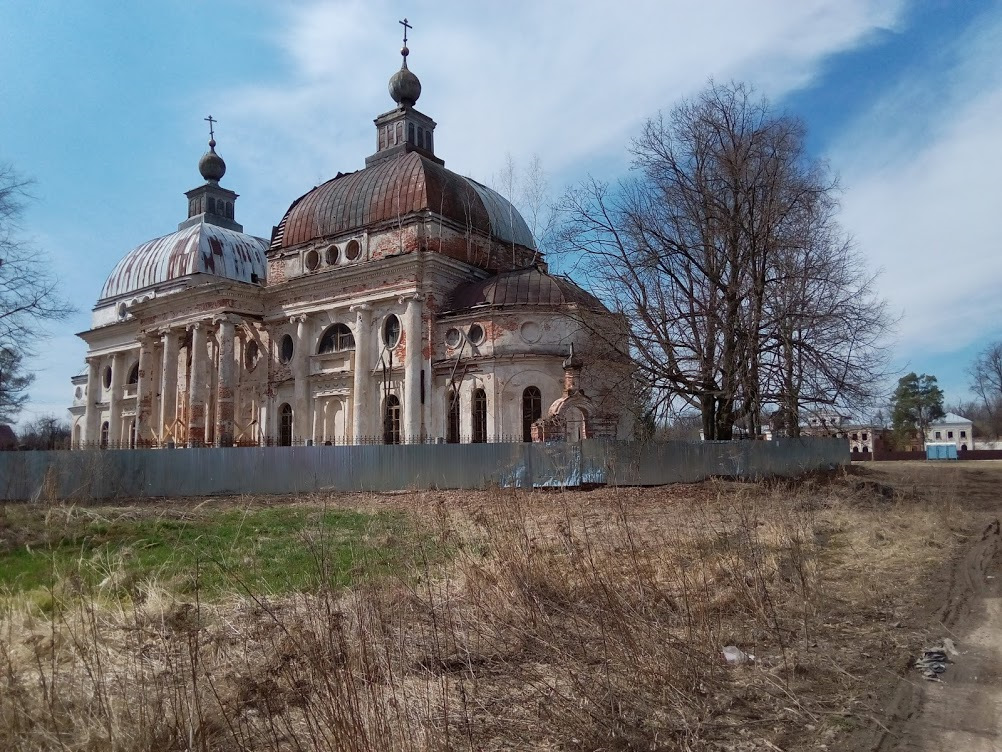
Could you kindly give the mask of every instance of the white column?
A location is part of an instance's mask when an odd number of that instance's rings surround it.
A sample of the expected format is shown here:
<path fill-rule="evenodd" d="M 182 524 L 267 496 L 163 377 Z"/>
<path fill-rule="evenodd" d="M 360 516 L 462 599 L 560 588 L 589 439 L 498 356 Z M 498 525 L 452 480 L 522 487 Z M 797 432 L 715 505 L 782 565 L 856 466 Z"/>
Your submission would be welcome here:
<path fill-rule="evenodd" d="M 140 349 L 138 369 L 139 375 L 136 394 L 136 448 L 151 446 L 153 438 L 153 433 L 151 429 L 151 423 L 154 413 L 153 409 L 154 391 L 154 376 L 156 368 L 153 338 L 144 334 L 140 338 Z"/>
<path fill-rule="evenodd" d="M 187 420 L 188 428 L 188 438 L 187 443 L 189 447 L 199 447 L 204 445 L 205 441 L 206 411 L 206 395 L 208 370 L 207 338 L 206 323 L 198 322 L 190 326 L 192 346 L 188 412 Z"/>
<path fill-rule="evenodd" d="M 124 380 L 125 360 L 125 352 L 115 352 L 112 359 L 112 375 L 109 399 L 109 445 L 114 448 L 119 448 L 127 445 L 127 439 L 123 442 L 122 409 L 122 389 Z"/>
<path fill-rule="evenodd" d="M 216 415 L 215 442 L 217 446 L 224 447 L 232 446 L 234 438 L 234 404 L 235 386 L 234 337 L 235 329 L 233 320 L 227 317 L 221 317 L 218 321 L 218 373 L 216 395 Z"/>
<path fill-rule="evenodd" d="M 100 378 L 100 359 L 95 356 L 87 359 L 88 365 L 87 399 L 86 399 L 83 442 L 96 447 L 100 439 L 100 433 L 99 422 L 100 412 L 97 407 L 102 386 Z"/>
<path fill-rule="evenodd" d="M 404 318 L 405 346 L 404 367 L 404 420 L 403 433 L 405 442 L 417 443 L 421 441 L 422 410 L 421 397 L 422 333 L 422 296 L 418 294 L 406 298 L 406 306 Z"/>
<path fill-rule="evenodd" d="M 309 330 L 307 316 L 302 315 L 291 318 L 292 322 L 297 324 L 296 343 L 291 369 L 294 379 L 293 424 L 293 439 L 303 441 L 310 437 L 311 423 L 309 413 L 309 347 L 308 336 Z"/>
<path fill-rule="evenodd" d="M 370 372 L 371 362 L 369 354 L 372 345 L 371 326 L 372 308 L 367 304 L 351 306 L 350 310 L 356 313 L 354 378 L 352 400 L 352 433 L 355 443 L 359 443 L 366 437 L 369 427 L 368 414 L 372 412 L 370 389 L 372 381 Z"/>
<path fill-rule="evenodd" d="M 178 333 L 167 330 L 162 333 L 162 346 L 163 352 L 161 364 L 159 426 L 158 437 L 161 445 L 166 445 L 168 440 L 176 440 L 177 382 L 178 361 L 180 345 Z"/>

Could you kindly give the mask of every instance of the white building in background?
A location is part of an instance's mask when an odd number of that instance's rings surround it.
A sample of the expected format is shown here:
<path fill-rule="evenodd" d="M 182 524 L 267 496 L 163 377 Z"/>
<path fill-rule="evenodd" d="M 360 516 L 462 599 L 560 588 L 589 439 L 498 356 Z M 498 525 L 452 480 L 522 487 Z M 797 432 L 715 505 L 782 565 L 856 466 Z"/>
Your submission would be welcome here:
<path fill-rule="evenodd" d="M 959 451 L 965 451 L 974 449 L 973 436 L 973 426 L 972 421 L 954 413 L 947 413 L 942 417 L 932 422 L 926 430 L 925 442 L 938 444 L 947 443 L 954 443 Z"/>
<path fill-rule="evenodd" d="M 395 107 L 376 118 L 376 149 L 362 169 L 334 177 L 292 202 L 267 239 L 247 235 L 235 218 L 236 193 L 218 184 L 227 169 L 212 139 L 198 166 L 205 183 L 187 192 L 187 216 L 175 232 L 139 245 L 112 270 L 93 311 L 91 329 L 80 334 L 88 346 L 86 374 L 73 378 L 73 444 L 130 447 L 377 442 L 484 441 L 631 436 L 635 403 L 631 361 L 622 354 L 626 323 L 568 278 L 550 274 L 523 218 L 508 200 L 484 185 L 446 169 L 435 148 L 434 120 L 414 108 L 422 87 L 408 67 L 406 46 L 402 66 L 389 81 Z"/>

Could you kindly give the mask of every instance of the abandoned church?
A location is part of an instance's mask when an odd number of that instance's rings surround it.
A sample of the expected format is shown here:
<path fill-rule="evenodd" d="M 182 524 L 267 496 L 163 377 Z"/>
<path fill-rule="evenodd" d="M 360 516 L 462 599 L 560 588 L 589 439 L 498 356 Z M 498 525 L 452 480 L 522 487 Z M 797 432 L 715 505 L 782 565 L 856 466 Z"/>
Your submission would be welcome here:
<path fill-rule="evenodd" d="M 525 222 L 510 202 L 492 189 L 448 170 L 436 150 L 435 121 L 415 108 L 422 84 L 408 68 L 406 36 L 402 64 L 388 84 L 395 107 L 375 119 L 376 150 L 359 170 L 339 175 L 294 200 L 266 240 L 244 233 L 236 211 L 237 193 L 221 184 L 227 166 L 217 153 L 211 116 L 209 149 L 197 164 L 204 183 L 187 192 L 187 216 L 172 233 L 144 243 L 125 255 L 109 275 L 93 310 L 91 329 L 80 334 L 88 347 L 86 372 L 73 378 L 73 446 L 141 447 L 562 440 L 631 435 L 631 362 L 616 349 L 626 340 L 623 321 L 570 279 L 550 273 Z"/>

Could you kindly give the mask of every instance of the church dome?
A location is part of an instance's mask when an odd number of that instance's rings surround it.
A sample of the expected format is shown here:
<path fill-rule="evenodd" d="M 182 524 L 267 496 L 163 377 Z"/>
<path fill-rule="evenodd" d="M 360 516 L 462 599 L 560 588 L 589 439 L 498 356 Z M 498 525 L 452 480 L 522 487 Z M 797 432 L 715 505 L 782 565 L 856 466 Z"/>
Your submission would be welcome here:
<path fill-rule="evenodd" d="M 200 173 L 205 180 L 217 182 L 225 175 L 226 167 L 224 160 L 215 152 L 214 148 L 216 143 L 215 140 L 210 140 L 209 144 L 210 150 L 203 155 L 200 160 L 198 165 Z"/>
<path fill-rule="evenodd" d="M 421 93 L 421 86 L 420 81 L 416 75 L 408 69 L 406 59 L 409 50 L 405 46 L 401 51 L 403 58 L 402 66 L 389 80 L 388 89 L 391 97 L 396 103 L 411 107 L 415 105 Z"/>
<path fill-rule="evenodd" d="M 601 301 L 566 277 L 558 275 L 551 275 L 534 265 L 527 267 L 499 273 L 485 279 L 462 285 L 455 290 L 444 308 L 445 311 L 455 312 L 484 307 L 494 308 L 507 307 L 557 307 L 569 305 L 577 305 L 588 309 L 608 311 Z"/>
<path fill-rule="evenodd" d="M 397 221 L 412 213 L 433 212 L 464 227 L 489 235 L 504 243 L 535 249 L 533 238 L 524 220 L 512 204 L 496 192 L 478 182 L 450 171 L 441 164 L 417 151 L 409 151 L 352 173 L 341 175 L 315 188 L 295 201 L 286 213 L 273 238 L 271 249 L 288 248 L 317 239 L 348 233 L 384 221 Z"/>
<path fill-rule="evenodd" d="M 246 283 L 263 283 L 266 275 L 266 240 L 205 222 L 196 222 L 173 233 L 147 242 L 130 251 L 115 267 L 102 289 L 100 300 L 113 298 L 198 273 L 202 273 Z"/>

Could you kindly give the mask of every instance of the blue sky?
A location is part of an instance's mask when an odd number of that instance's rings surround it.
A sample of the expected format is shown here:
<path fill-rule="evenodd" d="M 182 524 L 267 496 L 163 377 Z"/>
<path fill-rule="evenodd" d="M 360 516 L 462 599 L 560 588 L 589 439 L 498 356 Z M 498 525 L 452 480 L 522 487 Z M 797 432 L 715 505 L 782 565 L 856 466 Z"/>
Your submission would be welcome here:
<path fill-rule="evenodd" d="M 62 278 L 65 292 L 80 311 L 68 322 L 51 328 L 31 366 L 38 374 L 23 421 L 48 412 L 63 415 L 71 394 L 69 378 L 82 369 L 85 347 L 73 334 L 89 328 L 90 310 L 116 260 L 145 240 L 171 232 L 185 215 L 184 191 L 200 184 L 196 163 L 205 149 L 207 113 L 217 118 L 217 149 L 228 163 L 224 185 L 238 192 L 237 217 L 248 232 L 267 237 L 293 199 L 338 172 L 358 169 L 374 147 L 373 117 L 390 108 L 385 82 L 399 65 L 400 17 L 412 22 L 410 64 L 424 84 L 419 108 L 438 121 L 436 149 L 451 169 L 490 183 L 510 155 L 522 165 L 538 154 L 556 194 L 588 173 L 613 181 L 629 167 L 625 146 L 647 117 L 702 88 L 709 78 L 748 81 L 781 109 L 807 120 L 810 148 L 841 176 L 844 225 L 873 269 L 883 269 L 878 287 L 901 319 L 894 337 L 895 366 L 937 375 L 950 401 L 967 396 L 964 368 L 983 344 L 1002 337 L 1002 256 L 996 218 L 1002 209 L 1000 127 L 1002 120 L 1002 4 L 980 0 L 968 2 L 883 0 L 801 0 L 794 2 L 640 0 L 612 5 L 600 2 L 266 2 L 262 0 L 146 3 L 0 0 L 0 158 L 37 182 L 22 229 Z"/>

